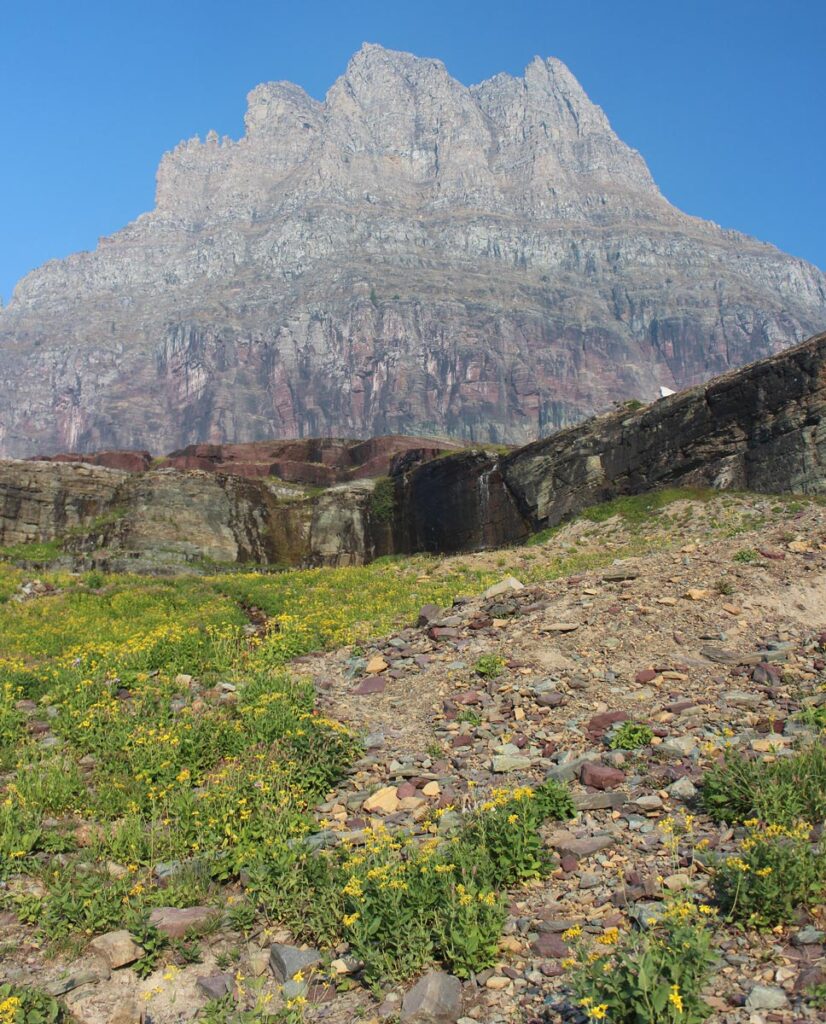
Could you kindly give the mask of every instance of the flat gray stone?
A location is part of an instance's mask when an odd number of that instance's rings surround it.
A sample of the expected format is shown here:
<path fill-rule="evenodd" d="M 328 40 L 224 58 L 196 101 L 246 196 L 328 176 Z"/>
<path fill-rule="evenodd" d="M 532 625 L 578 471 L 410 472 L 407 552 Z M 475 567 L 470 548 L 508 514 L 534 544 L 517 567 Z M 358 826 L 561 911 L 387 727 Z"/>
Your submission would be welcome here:
<path fill-rule="evenodd" d="M 234 992 L 234 979 L 233 975 L 227 972 L 218 972 L 212 975 L 199 977 L 196 982 L 196 987 L 206 995 L 210 999 L 219 999 L 231 992 Z"/>
<path fill-rule="evenodd" d="M 283 984 L 291 982 L 295 974 L 300 971 L 306 975 L 310 973 L 308 969 L 321 962 L 322 957 L 318 950 L 312 949 L 301 949 L 297 947 L 279 943 L 273 943 L 270 948 L 269 961 L 270 967 L 276 979 Z"/>
<path fill-rule="evenodd" d="M 666 756 L 675 757 L 684 757 L 692 753 L 697 748 L 697 741 L 696 737 L 689 735 L 670 737 L 664 741 L 654 749 Z"/>
<path fill-rule="evenodd" d="M 670 795 L 683 801 L 693 799 L 696 795 L 697 789 L 688 777 L 684 777 L 679 779 L 670 785 L 667 790 Z"/>
<path fill-rule="evenodd" d="M 492 768 L 495 773 L 507 773 L 513 771 L 528 769 L 532 763 L 530 758 L 523 755 L 503 754 L 493 756 L 492 763 Z"/>
<path fill-rule="evenodd" d="M 750 1010 L 758 1010 L 762 1009 L 769 1010 L 785 1008 L 789 1004 L 786 994 L 781 988 L 757 984 L 751 990 L 746 1000 L 746 1008 Z"/>
<path fill-rule="evenodd" d="M 462 1012 L 462 986 L 459 979 L 444 972 L 432 971 L 422 977 L 405 995 L 402 1002 L 401 1021 L 419 1024 L 455 1024 Z"/>
<path fill-rule="evenodd" d="M 549 837 L 548 842 L 561 856 L 570 855 L 578 859 L 589 856 L 614 844 L 616 840 L 614 836 L 609 835 L 585 837 L 578 837 L 568 832 L 558 832 Z"/>

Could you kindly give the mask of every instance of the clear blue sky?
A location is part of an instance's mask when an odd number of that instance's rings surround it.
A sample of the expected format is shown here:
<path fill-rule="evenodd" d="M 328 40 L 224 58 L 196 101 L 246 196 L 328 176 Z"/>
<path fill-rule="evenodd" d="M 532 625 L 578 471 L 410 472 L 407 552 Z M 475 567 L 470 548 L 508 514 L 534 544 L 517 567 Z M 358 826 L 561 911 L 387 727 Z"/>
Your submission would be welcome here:
<path fill-rule="evenodd" d="M 182 139 L 211 129 L 238 138 L 248 90 L 263 80 L 292 79 L 320 99 L 364 40 L 441 59 L 454 76 L 469 85 L 502 70 L 518 74 L 535 54 L 562 58 L 605 111 L 621 137 L 642 152 L 666 197 L 686 211 L 747 232 L 826 268 L 826 4 L 821 0 L 555 0 L 327 2 L 244 0 L 8 0 L 0 25 L 0 107 L 3 146 L 0 161 L 0 295 L 7 300 L 17 278 L 46 260 L 86 248 L 153 205 L 154 172 L 161 154 Z"/>

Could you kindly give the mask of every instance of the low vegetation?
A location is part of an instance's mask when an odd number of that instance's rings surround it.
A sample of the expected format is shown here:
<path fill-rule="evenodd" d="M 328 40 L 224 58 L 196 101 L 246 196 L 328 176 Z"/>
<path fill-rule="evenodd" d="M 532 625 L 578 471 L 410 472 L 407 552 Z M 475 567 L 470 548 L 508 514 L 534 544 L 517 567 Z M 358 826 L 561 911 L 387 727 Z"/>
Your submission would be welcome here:
<path fill-rule="evenodd" d="M 625 721 L 612 734 L 609 741 L 609 748 L 616 750 L 634 750 L 649 745 L 654 735 L 652 728 L 646 724 L 629 721 Z"/>
<path fill-rule="evenodd" d="M 536 549 L 557 531 L 538 535 L 533 545 L 471 560 L 385 559 L 366 567 L 275 572 L 239 571 L 166 579 L 42 570 L 34 592 L 30 567 L 48 562 L 55 552 L 48 544 L 0 552 L 0 909 L 11 910 L 56 950 L 75 951 L 95 934 L 126 927 L 144 950 L 132 968 L 141 978 L 201 961 L 208 934 L 170 941 L 149 921 L 153 908 L 204 905 L 215 909 L 214 923 L 248 937 L 275 925 L 327 951 L 346 950 L 360 981 L 374 988 L 412 977 L 434 963 L 465 979 L 501 961 L 503 928 L 514 887 L 545 877 L 558 866 L 542 839 L 543 824 L 575 815 L 569 789 L 556 783 L 480 791 L 460 807 L 432 805 L 419 837 L 375 827 L 360 845 L 328 845 L 327 827 L 314 811 L 362 754 L 362 737 L 318 711 L 314 688 L 293 658 L 347 645 L 355 656 L 366 655 L 374 638 L 410 623 L 424 603 L 449 607 L 455 596 L 478 593 L 510 571 L 528 583 L 608 563 L 648 545 L 651 519 L 661 522 L 657 544 L 675 549 L 683 525 L 709 497 L 703 492 L 668 491 L 609 503 L 585 514 L 551 557 Z M 565 963 L 578 1011 L 587 1018 L 625 1024 L 700 1023 L 710 1012 L 701 995 L 714 971 L 713 932 L 722 922 L 766 930 L 791 923 L 826 894 L 826 850 L 813 828 L 826 818 L 826 747 L 813 741 L 790 756 L 760 759 L 730 749 L 705 773 L 699 799 L 711 818 L 736 828 L 737 852 L 724 858 L 698 850 L 716 908 L 685 897 L 631 931 L 609 927 L 596 936 L 573 929 L 565 937 L 573 955 Z M 201 1016 L 214 1024 L 300 1024 L 304 997 L 295 995 L 273 1014 L 256 979 L 241 979 L 235 995 L 210 1000 Z M 48 1024 L 61 1020 L 61 1005 L 45 992 L 0 985 L 0 1024 Z M 509 683 L 508 657 L 488 652 L 465 666 L 465 681 L 479 689 Z M 630 719 L 612 728 L 606 743 L 615 751 L 638 751 L 655 740 L 651 725 Z M 708 514 L 728 537 L 755 525 L 755 514 L 737 509 L 727 519 L 720 499 Z M 673 841 L 674 873 L 695 869 L 688 827 Z M 757 551 L 746 547 L 734 556 L 731 580 L 756 571 Z M 579 547 L 579 538 L 597 526 L 616 533 L 616 543 Z M 823 707 L 813 703 L 795 718 L 800 725 L 824 729 Z M 457 722 L 484 731 L 484 711 L 461 707 Z M 434 743 L 427 754 L 440 760 L 450 745 Z M 733 590 L 728 574 L 716 590 L 721 596 Z M 327 961 L 318 970 L 322 982 L 333 978 Z M 231 952 L 221 968 L 238 972 Z"/>
<path fill-rule="evenodd" d="M 697 906 L 687 901 L 674 901 L 660 918 L 645 922 L 641 930 L 621 931 L 616 928 L 605 929 L 592 943 L 584 939 L 581 928 L 575 927 L 562 935 L 572 943 L 575 954 L 565 965 L 574 970 L 572 984 L 578 1005 L 589 1020 L 604 1020 L 613 1024 L 700 1024 L 712 1012 L 702 997 L 702 991 L 709 981 L 717 959 L 712 950 L 714 910 L 708 905 Z"/>
<path fill-rule="evenodd" d="M 791 827 L 775 824 L 765 824 L 755 818 L 746 822 L 748 833 L 740 844 L 740 855 L 727 857 L 717 867 L 715 878 L 716 893 L 722 909 L 730 919 L 755 927 L 769 928 L 792 922 L 799 907 L 816 905 L 826 890 L 826 845 L 812 842 L 812 824 L 801 821 Z"/>
<path fill-rule="evenodd" d="M 802 821 L 821 822 L 826 818 L 826 745 L 812 744 L 791 757 L 779 758 L 773 762 L 750 758 L 742 752 L 726 750 L 722 763 L 706 772 L 703 787 L 703 801 L 708 813 L 717 820 L 732 823 L 742 823 L 749 819 L 775 825 L 794 826 Z"/>

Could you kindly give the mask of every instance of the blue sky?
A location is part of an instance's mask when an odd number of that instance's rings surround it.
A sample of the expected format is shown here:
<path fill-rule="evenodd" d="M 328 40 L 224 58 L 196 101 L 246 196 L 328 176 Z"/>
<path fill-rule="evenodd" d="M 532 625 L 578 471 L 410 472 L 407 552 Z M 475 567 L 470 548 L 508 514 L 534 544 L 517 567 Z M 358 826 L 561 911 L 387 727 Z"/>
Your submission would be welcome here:
<path fill-rule="evenodd" d="M 7 300 L 18 277 L 46 260 L 87 248 L 152 206 L 155 168 L 162 153 L 184 138 L 210 130 L 239 137 L 247 91 L 262 80 L 289 79 L 321 98 L 363 40 L 442 59 L 455 77 L 469 85 L 502 70 L 518 74 L 535 54 L 564 59 L 625 141 L 641 150 L 665 196 L 687 212 L 742 230 L 826 268 L 826 124 L 823 71 L 826 60 L 826 5 L 820 0 L 681 0 L 556 0 L 369 2 L 288 2 L 189 0 L 72 0 L 11 0 L 4 7 L 0 40 L 0 113 L 3 145 L 0 163 L 0 296 Z"/>

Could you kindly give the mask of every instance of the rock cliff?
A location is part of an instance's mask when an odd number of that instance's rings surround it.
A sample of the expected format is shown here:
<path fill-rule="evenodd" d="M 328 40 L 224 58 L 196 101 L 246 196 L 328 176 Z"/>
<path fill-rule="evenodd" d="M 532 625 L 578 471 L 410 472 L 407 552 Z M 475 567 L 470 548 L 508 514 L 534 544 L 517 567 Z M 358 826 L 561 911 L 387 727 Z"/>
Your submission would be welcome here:
<path fill-rule="evenodd" d="M 161 451 L 197 444 L 330 435 L 360 437 L 389 433 L 441 433 L 476 442 L 528 442 L 607 407 L 617 398 L 653 398 L 659 384 L 681 389 L 798 341 L 826 324 L 826 279 L 820 271 L 771 247 L 679 212 L 662 197 L 639 154 L 624 144 L 561 61 L 535 59 L 519 79 L 503 73 L 469 89 L 450 77 L 442 63 L 365 45 L 320 103 L 289 82 L 266 83 L 250 92 L 242 139 L 190 139 L 162 158 L 158 172 L 156 207 L 88 252 L 49 263 L 21 280 L 0 319 L 0 455 L 121 448 Z"/>
<path fill-rule="evenodd" d="M 108 567 L 157 571 L 205 561 L 294 565 L 355 565 L 389 553 L 469 551 L 515 543 L 600 501 L 666 486 L 690 486 L 826 494 L 826 333 L 785 352 L 639 409 L 626 406 L 516 450 L 463 449 L 422 438 L 380 438 L 368 443 L 318 440 L 289 445 L 200 446 L 184 456 L 179 452 L 149 468 L 140 462 L 141 453 L 102 453 L 108 465 L 56 460 L 0 461 L 0 546 L 61 538 L 68 551 Z M 119 468 L 137 458 L 138 471 Z"/>

